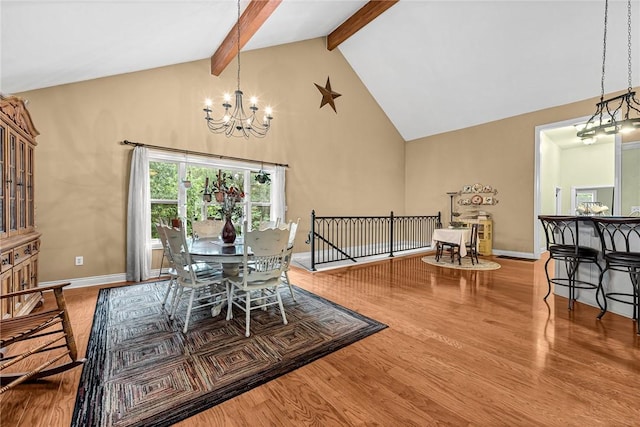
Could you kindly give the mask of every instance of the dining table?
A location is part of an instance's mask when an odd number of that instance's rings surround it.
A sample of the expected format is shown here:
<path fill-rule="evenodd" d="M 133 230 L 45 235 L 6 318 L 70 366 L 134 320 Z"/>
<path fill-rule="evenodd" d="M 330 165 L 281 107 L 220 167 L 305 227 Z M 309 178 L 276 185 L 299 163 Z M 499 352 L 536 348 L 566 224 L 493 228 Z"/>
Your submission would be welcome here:
<path fill-rule="evenodd" d="M 240 266 L 243 262 L 244 250 L 244 240 L 239 236 L 233 243 L 225 243 L 219 238 L 201 238 L 192 240 L 189 244 L 189 252 L 193 261 L 197 262 L 214 263 L 221 263 L 224 277 L 238 276 Z M 248 256 L 253 255 L 249 247 Z"/>
<path fill-rule="evenodd" d="M 463 257 L 467 255 L 466 244 L 470 239 L 471 234 L 471 230 L 468 226 L 463 228 L 439 228 L 434 230 L 432 236 L 432 241 L 431 246 L 435 248 L 439 242 L 452 243 L 458 245 L 460 257 Z"/>

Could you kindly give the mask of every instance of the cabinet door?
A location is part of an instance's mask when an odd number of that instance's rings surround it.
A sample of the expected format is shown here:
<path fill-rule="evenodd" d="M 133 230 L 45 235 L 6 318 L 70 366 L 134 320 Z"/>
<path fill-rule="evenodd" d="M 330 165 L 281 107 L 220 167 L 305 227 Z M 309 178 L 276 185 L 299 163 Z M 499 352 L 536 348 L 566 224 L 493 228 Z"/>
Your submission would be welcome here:
<path fill-rule="evenodd" d="M 16 161 L 17 163 L 17 149 L 18 141 L 17 137 L 13 132 L 9 131 L 8 136 L 7 159 L 6 157 L 7 167 L 7 177 L 8 185 L 6 189 L 7 193 L 6 201 L 7 199 L 8 218 L 7 231 L 9 236 L 17 233 L 18 223 L 17 181 L 18 177 Z"/>
<path fill-rule="evenodd" d="M 27 178 L 26 173 L 26 163 L 28 143 L 21 138 L 18 138 L 16 149 L 16 175 L 17 179 L 16 186 L 17 213 L 18 217 L 17 223 L 19 232 L 24 232 L 27 226 L 27 220 L 26 187 L 26 182 Z"/>
<path fill-rule="evenodd" d="M 13 290 L 14 292 L 26 289 L 29 287 L 31 280 L 31 263 L 29 258 L 21 263 L 14 267 L 13 272 Z M 17 313 L 20 311 L 22 304 L 26 301 L 25 296 L 21 296 L 13 299 L 13 313 Z"/>
<path fill-rule="evenodd" d="M 8 218 L 7 197 L 7 192 L 6 192 L 8 184 L 7 179 L 8 175 L 6 157 L 7 159 L 7 151 L 6 128 L 4 124 L 0 122 L 0 173 L 1 177 L 0 186 L 0 238 L 7 238 L 7 222 Z"/>
<path fill-rule="evenodd" d="M 485 225 L 483 222 L 479 222 L 478 225 L 478 240 L 481 241 L 486 239 L 485 234 Z"/>
<path fill-rule="evenodd" d="M 25 214 L 26 216 L 26 232 L 30 232 L 34 230 L 35 226 L 35 213 L 34 190 L 34 145 L 27 143 L 26 146 L 26 166 L 25 173 L 26 179 L 24 189 L 26 200 Z"/>
<path fill-rule="evenodd" d="M 8 270 L 0 274 L 0 293 L 5 294 L 10 293 L 13 289 L 13 270 Z M 13 303 L 8 299 L 2 299 L 0 302 L 0 318 L 12 317 L 13 313 Z"/>
<path fill-rule="evenodd" d="M 31 256 L 29 261 L 30 265 L 29 276 L 29 284 L 28 286 L 30 289 L 35 288 L 38 286 L 38 255 L 36 254 Z"/>

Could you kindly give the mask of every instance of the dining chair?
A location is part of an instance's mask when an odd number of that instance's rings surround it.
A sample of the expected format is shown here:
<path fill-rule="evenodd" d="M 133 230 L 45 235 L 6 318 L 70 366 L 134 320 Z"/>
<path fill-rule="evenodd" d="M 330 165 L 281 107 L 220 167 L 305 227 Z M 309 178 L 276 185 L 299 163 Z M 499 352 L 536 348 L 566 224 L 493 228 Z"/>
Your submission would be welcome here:
<path fill-rule="evenodd" d="M 165 232 L 173 263 L 176 271 L 178 288 L 171 309 L 170 319 L 175 320 L 177 308 L 188 292 L 189 296 L 188 304 L 184 322 L 183 333 L 187 332 L 192 311 L 194 307 L 194 302 L 198 303 L 197 308 L 212 307 L 211 311 L 213 318 L 219 314 L 225 302 L 228 302 L 228 285 L 223 279 L 222 271 L 216 269 L 196 271 L 196 265 L 191 258 L 184 230 L 167 227 Z"/>
<path fill-rule="evenodd" d="M 632 317 L 636 324 L 637 334 L 640 335 L 640 218 L 590 217 L 597 229 L 600 238 L 603 257 L 606 264 L 599 277 L 599 283 L 604 295 L 604 303 L 598 319 L 602 318 L 607 310 L 607 299 L 627 304 L 631 304 L 633 308 Z M 621 292 L 617 290 L 604 290 L 602 283 L 604 274 L 611 271 L 620 271 L 629 275 L 631 288 L 628 292 Z"/>
<path fill-rule="evenodd" d="M 234 306 L 245 312 L 245 336 L 250 337 L 250 323 L 251 311 L 258 309 L 266 310 L 269 306 L 278 305 L 282 318 L 283 324 L 287 324 L 285 311 L 279 291 L 285 264 L 284 259 L 288 244 L 289 236 L 289 231 L 275 228 L 247 231 L 247 222 L 245 221 L 243 228 L 244 242 L 243 265 L 238 276 L 225 278 L 229 285 L 227 320 L 232 320 Z M 250 259 L 248 251 L 249 246 L 253 254 Z"/>
<path fill-rule="evenodd" d="M 290 268 L 290 264 L 292 258 L 295 239 L 300 218 L 299 218 L 294 222 L 289 222 L 289 236 L 288 241 L 287 248 L 285 252 L 283 272 L 282 277 L 282 282 L 287 285 L 291 294 L 293 300 L 296 301 L 292 285 L 289 279 L 288 272 Z"/>
<path fill-rule="evenodd" d="M 467 254 L 468 254 L 471 260 L 472 264 L 479 263 L 478 256 L 478 230 L 479 224 L 474 222 L 471 226 L 470 237 L 469 242 L 466 243 Z"/>
<path fill-rule="evenodd" d="M 600 293 L 604 294 L 601 283 L 593 283 L 585 278 L 580 278 L 579 269 L 581 264 L 591 264 L 598 268 L 598 272 L 602 276 L 603 269 L 598 261 L 599 253 L 598 249 L 580 245 L 580 225 L 583 220 L 574 216 L 541 215 L 537 216 L 541 222 L 546 240 L 546 248 L 549 253 L 549 257 L 544 265 L 548 286 L 548 290 L 543 299 L 546 300 L 550 294 L 552 285 L 569 287 L 569 300 L 568 307 L 571 311 L 577 298 L 577 289 L 596 290 L 595 300 L 599 307 L 603 310 L 603 305 L 600 301 Z M 551 277 L 548 270 L 548 266 L 552 259 L 564 263 L 565 276 L 557 274 Z M 556 273 L 563 267 L 556 262 Z"/>
<path fill-rule="evenodd" d="M 168 272 L 170 279 L 168 283 L 162 303 L 163 310 L 166 306 L 167 301 L 169 297 L 175 295 L 178 286 L 177 279 L 177 274 L 168 243 L 165 230 L 167 226 L 160 223 L 156 224 L 156 229 L 163 248 L 163 256 L 160 268 L 162 271 L 162 265 L 165 258 L 167 259 L 169 266 Z M 161 270 L 160 274 L 162 274 Z"/>
<path fill-rule="evenodd" d="M 436 252 L 435 257 L 436 261 L 440 260 L 444 254 L 445 250 L 450 253 L 451 263 L 454 263 L 456 257 L 460 266 L 461 264 L 460 245 L 456 243 L 445 241 L 436 241 Z"/>
<path fill-rule="evenodd" d="M 270 228 L 277 228 L 280 224 L 282 219 L 278 218 L 275 220 L 261 221 L 258 226 L 258 230 L 264 230 Z"/>
<path fill-rule="evenodd" d="M 194 239 L 205 238 L 218 238 L 221 234 L 225 222 L 220 220 L 207 219 L 205 220 L 196 220 L 192 221 L 192 234 Z"/>

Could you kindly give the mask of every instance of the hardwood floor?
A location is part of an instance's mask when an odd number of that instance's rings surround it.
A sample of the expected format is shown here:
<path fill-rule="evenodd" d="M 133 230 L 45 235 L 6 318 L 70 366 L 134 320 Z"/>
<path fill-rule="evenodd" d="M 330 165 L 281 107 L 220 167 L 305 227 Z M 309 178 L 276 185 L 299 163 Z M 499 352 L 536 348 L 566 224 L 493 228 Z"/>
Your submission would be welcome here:
<path fill-rule="evenodd" d="M 387 324 L 389 328 L 180 423 L 179 426 L 297 426 L 306 425 L 329 426 L 375 425 L 390 426 L 468 425 L 493 426 L 640 426 L 640 342 L 631 319 L 609 313 L 600 321 L 596 320 L 598 309 L 579 304 L 569 313 L 566 299 L 551 295 L 547 305 L 543 300 L 547 287 L 542 263 L 496 258 L 503 268 L 494 271 L 474 272 L 440 268 L 422 263 L 418 255 L 313 274 L 293 268 L 289 275 L 294 284 Z M 1 396 L 1 426 L 66 426 L 70 424 L 81 367 L 44 381 L 22 386 Z M 65 293 L 81 354 L 85 354 L 98 288 L 70 289 Z"/>

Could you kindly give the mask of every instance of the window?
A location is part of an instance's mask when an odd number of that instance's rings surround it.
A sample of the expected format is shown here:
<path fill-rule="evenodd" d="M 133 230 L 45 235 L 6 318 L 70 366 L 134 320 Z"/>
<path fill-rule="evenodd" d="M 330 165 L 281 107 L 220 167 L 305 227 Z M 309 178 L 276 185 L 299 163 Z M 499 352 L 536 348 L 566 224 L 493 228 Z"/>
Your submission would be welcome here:
<path fill-rule="evenodd" d="M 278 214 L 278 206 L 284 206 L 284 195 L 278 196 L 275 193 L 276 168 L 243 162 L 179 154 L 150 150 L 149 157 L 150 200 L 151 206 L 151 234 L 154 246 L 160 244 L 154 225 L 162 220 L 168 222 L 176 218 L 186 219 L 187 233 L 191 234 L 191 221 L 210 218 L 223 220 L 220 207 L 213 197 L 210 203 L 204 199 L 204 190 L 207 185 L 210 190 L 217 181 L 218 173 L 227 174 L 245 191 L 244 201 L 238 204 L 232 218 L 235 225 L 240 228 L 245 218 L 249 218 L 249 229 L 256 228 L 261 221 L 274 220 L 278 216 L 284 217 L 283 213 Z M 255 177 L 261 169 L 270 175 L 271 181 L 261 184 L 256 181 Z M 279 211 L 283 212 L 283 207 Z"/>
<path fill-rule="evenodd" d="M 178 208 L 178 164 L 169 162 L 153 161 L 149 161 L 150 187 L 151 219 L 152 225 L 159 223 L 161 219 L 165 220 L 179 217 Z M 154 225 L 152 228 L 152 239 L 158 239 L 157 231 Z"/>
<path fill-rule="evenodd" d="M 584 190 L 580 191 L 576 191 L 576 205 L 578 206 L 583 203 L 588 202 L 587 203 L 596 201 L 595 198 L 595 191 L 591 190 Z"/>

